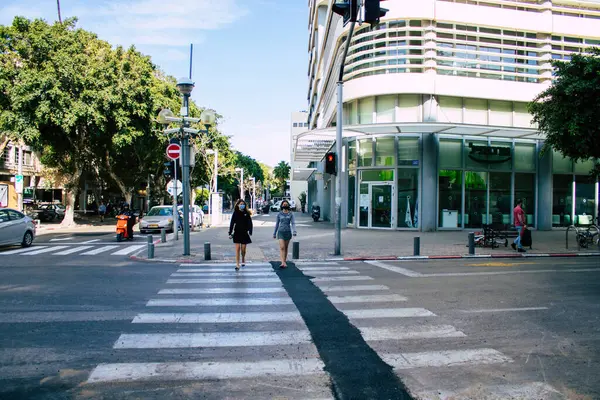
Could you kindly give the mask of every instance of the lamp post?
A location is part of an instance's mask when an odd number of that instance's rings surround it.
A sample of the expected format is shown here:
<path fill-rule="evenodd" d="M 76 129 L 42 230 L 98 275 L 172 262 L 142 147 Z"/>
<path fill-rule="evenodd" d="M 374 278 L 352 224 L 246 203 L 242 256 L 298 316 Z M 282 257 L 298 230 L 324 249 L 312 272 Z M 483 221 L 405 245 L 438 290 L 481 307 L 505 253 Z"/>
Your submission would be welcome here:
<path fill-rule="evenodd" d="M 250 180 L 251 180 L 253 184 L 253 188 L 251 206 L 253 211 L 256 211 L 256 181 L 255 177 L 251 177 Z"/>
<path fill-rule="evenodd" d="M 212 204 L 213 202 L 213 193 L 217 193 L 218 166 L 218 149 L 208 149 L 205 153 L 214 155 L 214 170 L 213 172 L 214 176 L 213 181 L 211 184 L 211 188 L 209 196 L 209 215 L 211 215 L 211 226 L 213 223 L 213 215 L 212 211 L 216 205 Z"/>
<path fill-rule="evenodd" d="M 244 189 L 244 168 L 235 168 L 235 171 L 241 173 L 240 184 L 240 198 L 243 200 L 245 200 Z"/>

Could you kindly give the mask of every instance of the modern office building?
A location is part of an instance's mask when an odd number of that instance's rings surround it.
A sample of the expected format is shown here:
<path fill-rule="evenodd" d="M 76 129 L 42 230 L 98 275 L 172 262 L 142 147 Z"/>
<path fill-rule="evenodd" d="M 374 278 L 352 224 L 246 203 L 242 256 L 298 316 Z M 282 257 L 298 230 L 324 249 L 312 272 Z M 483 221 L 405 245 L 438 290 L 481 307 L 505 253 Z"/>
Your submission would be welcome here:
<path fill-rule="evenodd" d="M 290 165 L 291 169 L 291 178 L 289 182 L 289 193 L 285 194 L 294 200 L 299 210 L 301 206 L 299 197 L 302 192 L 308 192 L 308 184 L 306 179 L 294 179 L 294 173 L 297 174 L 308 166 L 308 162 L 295 161 L 293 157 L 293 138 L 298 135 L 308 130 L 308 113 L 305 111 L 291 113 L 290 131 L 291 139 L 292 137 L 290 151 L 291 157 L 291 161 Z"/>
<path fill-rule="evenodd" d="M 553 60 L 569 60 L 571 54 L 600 44 L 600 2 L 564 0 L 388 0 L 381 5 L 390 10 L 377 26 L 356 25 L 345 64 L 343 101 L 344 113 L 342 167 L 342 226 L 361 228 L 432 230 L 478 228 L 487 223 L 513 224 L 512 209 L 517 198 L 523 199 L 529 225 L 541 230 L 591 221 L 598 213 L 599 184 L 588 177 L 594 161 L 576 164 L 551 152 L 541 153 L 544 138 L 532 123 L 526 105 L 551 84 Z M 319 202 L 324 217 L 333 221 L 335 177 L 323 173 L 323 156 L 335 145 L 336 87 L 342 54 L 350 25 L 344 27 L 341 18 L 331 11 L 332 0 L 309 0 L 308 131 L 293 137 L 293 160 L 310 164 L 293 178 L 308 180 L 309 202 Z"/>

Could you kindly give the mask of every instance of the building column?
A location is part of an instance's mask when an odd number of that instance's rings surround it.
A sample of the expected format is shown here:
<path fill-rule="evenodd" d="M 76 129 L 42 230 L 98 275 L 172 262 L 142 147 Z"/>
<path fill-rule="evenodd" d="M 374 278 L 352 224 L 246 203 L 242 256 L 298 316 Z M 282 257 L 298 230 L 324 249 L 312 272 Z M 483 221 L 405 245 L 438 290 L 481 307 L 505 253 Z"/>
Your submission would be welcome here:
<path fill-rule="evenodd" d="M 437 214 L 437 176 L 438 172 L 437 167 L 437 143 L 435 134 L 423 134 L 422 141 L 422 160 L 421 171 L 422 177 L 421 200 L 420 216 L 421 226 L 421 231 L 426 232 L 435 231 L 437 226 L 436 216 Z"/>
<path fill-rule="evenodd" d="M 552 230 L 552 197 L 553 189 L 552 156 L 552 151 L 546 151 L 544 155 L 538 159 L 538 173 L 537 180 L 538 184 L 537 209 L 537 230 Z M 539 145 L 540 150 L 542 145 Z"/>

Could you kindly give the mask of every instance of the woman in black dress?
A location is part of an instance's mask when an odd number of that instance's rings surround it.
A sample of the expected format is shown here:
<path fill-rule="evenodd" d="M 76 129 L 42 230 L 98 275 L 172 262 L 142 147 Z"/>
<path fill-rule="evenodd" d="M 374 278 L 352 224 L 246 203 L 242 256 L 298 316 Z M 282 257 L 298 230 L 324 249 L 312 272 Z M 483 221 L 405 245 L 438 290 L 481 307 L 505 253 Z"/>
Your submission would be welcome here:
<path fill-rule="evenodd" d="M 229 238 L 232 239 L 235 244 L 236 250 L 236 271 L 239 271 L 240 267 L 240 253 L 241 255 L 241 265 L 245 267 L 246 245 L 252 242 L 250 236 L 252 235 L 253 227 L 251 215 L 244 200 L 240 199 L 236 204 L 231 218 L 229 230 Z"/>

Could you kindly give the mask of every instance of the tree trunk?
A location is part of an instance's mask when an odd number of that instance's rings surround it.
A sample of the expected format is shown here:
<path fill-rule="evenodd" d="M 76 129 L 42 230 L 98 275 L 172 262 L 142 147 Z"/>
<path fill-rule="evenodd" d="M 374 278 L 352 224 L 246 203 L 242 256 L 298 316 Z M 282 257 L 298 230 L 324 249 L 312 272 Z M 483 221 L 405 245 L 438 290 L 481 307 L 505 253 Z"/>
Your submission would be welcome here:
<path fill-rule="evenodd" d="M 125 199 L 125 202 L 129 204 L 131 209 L 133 209 L 134 208 L 131 202 L 132 200 L 132 195 L 131 191 L 127 191 L 122 193 Z M 119 186 L 120 188 L 120 185 Z"/>
<path fill-rule="evenodd" d="M 66 205 L 65 216 L 62 221 L 60 225 L 62 227 L 68 227 L 76 225 L 74 218 L 74 213 L 76 197 L 78 190 L 80 182 L 82 169 L 77 169 L 74 173 L 69 180 L 69 185 L 66 186 Z"/>

